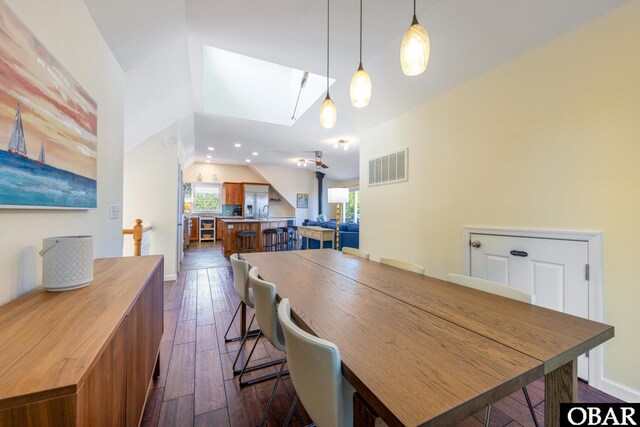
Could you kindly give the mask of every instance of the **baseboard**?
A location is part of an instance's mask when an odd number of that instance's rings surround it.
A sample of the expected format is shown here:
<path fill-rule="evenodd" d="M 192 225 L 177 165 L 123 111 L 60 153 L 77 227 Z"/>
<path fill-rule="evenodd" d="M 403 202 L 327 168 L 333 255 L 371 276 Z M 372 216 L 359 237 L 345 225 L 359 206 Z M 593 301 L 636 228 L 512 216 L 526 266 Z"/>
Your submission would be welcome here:
<path fill-rule="evenodd" d="M 602 391 L 626 402 L 631 403 L 640 403 L 640 391 L 606 378 L 601 378 L 600 384 L 598 388 Z"/>
<path fill-rule="evenodd" d="M 177 280 L 177 275 L 173 274 L 174 275 L 165 275 L 164 277 L 164 281 L 173 281 Z"/>

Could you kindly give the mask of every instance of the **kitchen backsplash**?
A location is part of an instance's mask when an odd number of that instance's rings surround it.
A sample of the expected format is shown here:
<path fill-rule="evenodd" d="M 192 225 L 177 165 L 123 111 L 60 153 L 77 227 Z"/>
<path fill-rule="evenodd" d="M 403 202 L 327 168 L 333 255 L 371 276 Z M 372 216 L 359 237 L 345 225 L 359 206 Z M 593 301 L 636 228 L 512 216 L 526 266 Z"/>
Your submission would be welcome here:
<path fill-rule="evenodd" d="M 233 216 L 234 214 L 234 209 L 241 209 L 242 207 L 241 205 L 237 204 L 223 204 L 222 207 L 222 216 Z"/>

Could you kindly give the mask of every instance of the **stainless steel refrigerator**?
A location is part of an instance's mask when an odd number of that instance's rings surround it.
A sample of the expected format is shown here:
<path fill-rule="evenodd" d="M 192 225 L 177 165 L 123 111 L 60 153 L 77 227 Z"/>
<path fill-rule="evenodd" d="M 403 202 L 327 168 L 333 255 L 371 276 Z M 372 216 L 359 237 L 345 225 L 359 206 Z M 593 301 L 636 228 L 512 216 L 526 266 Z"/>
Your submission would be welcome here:
<path fill-rule="evenodd" d="M 269 185 L 251 185 L 247 184 L 244 188 L 245 193 L 244 212 L 245 213 L 244 218 L 253 219 L 267 217 L 269 213 Z"/>

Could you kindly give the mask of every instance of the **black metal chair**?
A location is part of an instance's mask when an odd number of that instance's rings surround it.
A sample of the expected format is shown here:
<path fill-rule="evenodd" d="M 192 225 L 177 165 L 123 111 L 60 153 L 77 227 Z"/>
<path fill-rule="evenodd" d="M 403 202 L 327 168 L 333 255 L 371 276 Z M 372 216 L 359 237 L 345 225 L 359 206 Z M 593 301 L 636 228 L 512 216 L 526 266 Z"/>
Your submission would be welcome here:
<path fill-rule="evenodd" d="M 263 247 L 265 252 L 274 251 L 278 250 L 278 235 L 279 229 L 267 229 L 263 231 L 264 235 L 264 243 Z"/>
<path fill-rule="evenodd" d="M 298 248 L 298 241 L 297 226 L 288 226 L 288 246 L 289 250 L 297 250 Z"/>
<path fill-rule="evenodd" d="M 283 251 L 288 250 L 289 235 L 288 231 L 288 227 L 284 226 L 286 227 L 279 227 L 278 230 L 280 231 L 277 236 L 278 236 L 278 250 Z"/>
<path fill-rule="evenodd" d="M 237 232 L 237 253 L 256 252 L 257 232 L 252 230 L 243 230 Z"/>

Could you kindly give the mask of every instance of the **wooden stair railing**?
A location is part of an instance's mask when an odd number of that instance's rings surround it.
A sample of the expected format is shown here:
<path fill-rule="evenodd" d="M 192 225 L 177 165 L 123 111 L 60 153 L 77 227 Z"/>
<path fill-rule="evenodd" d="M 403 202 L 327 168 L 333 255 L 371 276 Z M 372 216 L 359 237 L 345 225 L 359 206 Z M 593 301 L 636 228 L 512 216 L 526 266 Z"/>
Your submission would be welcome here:
<path fill-rule="evenodd" d="M 133 235 L 134 245 L 134 256 L 141 256 L 141 251 L 143 234 L 149 231 L 153 231 L 153 225 L 142 226 L 142 219 L 136 219 L 135 222 L 136 222 L 135 226 L 131 229 L 123 229 L 123 235 Z"/>

